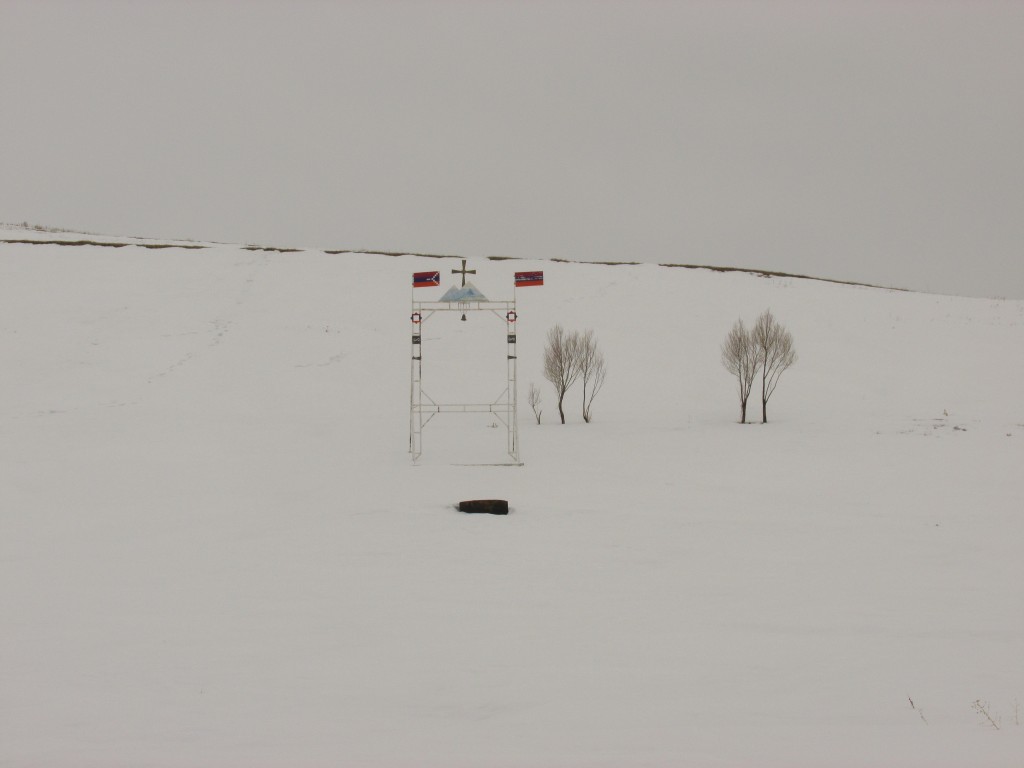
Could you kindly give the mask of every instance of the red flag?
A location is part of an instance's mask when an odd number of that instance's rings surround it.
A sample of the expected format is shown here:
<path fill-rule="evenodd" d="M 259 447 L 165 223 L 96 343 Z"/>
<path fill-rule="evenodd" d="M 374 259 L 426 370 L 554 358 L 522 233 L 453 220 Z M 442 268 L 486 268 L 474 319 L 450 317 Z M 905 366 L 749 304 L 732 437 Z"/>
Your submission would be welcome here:
<path fill-rule="evenodd" d="M 418 272 L 413 274 L 413 287 L 425 287 L 438 286 L 440 282 L 440 278 L 439 271 L 431 271 L 429 272 Z"/>
<path fill-rule="evenodd" d="M 543 286 L 543 271 L 534 271 L 530 272 L 515 272 L 515 287 L 539 286 Z"/>

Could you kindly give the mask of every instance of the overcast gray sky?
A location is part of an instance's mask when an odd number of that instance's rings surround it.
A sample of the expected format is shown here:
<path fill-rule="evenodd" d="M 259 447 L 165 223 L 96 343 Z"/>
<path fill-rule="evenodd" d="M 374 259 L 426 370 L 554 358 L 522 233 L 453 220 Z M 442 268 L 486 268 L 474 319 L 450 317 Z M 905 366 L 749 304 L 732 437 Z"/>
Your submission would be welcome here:
<path fill-rule="evenodd" d="M 103 233 L 326 248 L 401 250 L 464 255 L 694 263 L 772 269 L 947 293 L 1024 299 L 1024 2 L 834 2 L 472 1 L 468 0 L 342 1 L 0 0 L 0 221 L 38 223 Z"/>

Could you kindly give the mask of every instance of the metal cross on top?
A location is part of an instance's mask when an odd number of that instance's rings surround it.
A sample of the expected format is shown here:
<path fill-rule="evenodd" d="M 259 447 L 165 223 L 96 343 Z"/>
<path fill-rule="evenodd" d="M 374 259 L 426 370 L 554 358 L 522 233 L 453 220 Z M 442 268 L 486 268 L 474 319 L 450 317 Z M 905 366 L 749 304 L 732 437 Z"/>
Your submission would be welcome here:
<path fill-rule="evenodd" d="M 461 274 L 462 278 L 462 286 L 460 287 L 465 287 L 466 283 L 466 274 L 476 274 L 476 270 L 466 270 L 467 259 L 462 259 L 462 269 L 453 269 L 452 272 L 454 274 Z"/>

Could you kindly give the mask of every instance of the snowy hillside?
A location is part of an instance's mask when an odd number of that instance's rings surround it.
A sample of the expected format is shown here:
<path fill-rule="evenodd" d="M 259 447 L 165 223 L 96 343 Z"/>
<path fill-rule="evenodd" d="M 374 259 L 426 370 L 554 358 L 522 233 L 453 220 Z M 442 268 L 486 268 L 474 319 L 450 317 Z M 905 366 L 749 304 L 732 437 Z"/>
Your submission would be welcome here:
<path fill-rule="evenodd" d="M 1024 756 L 1024 578 L 1021 468 L 1024 464 L 1024 302 L 965 299 L 775 277 L 663 267 L 475 260 L 473 283 L 491 299 L 510 298 L 514 271 L 544 270 L 546 285 L 517 291 L 521 467 L 461 465 L 502 456 L 505 433 L 484 414 L 440 415 L 423 430 L 423 459 L 414 466 L 408 455 L 412 272 L 441 269 L 441 287 L 416 290 L 416 299 L 434 299 L 454 283 L 455 259 L 259 250 L 230 245 L 195 248 L 113 247 L 83 236 L 91 245 L 0 244 L 0 766 L 1011 766 Z M 719 363 L 719 345 L 734 321 L 770 309 L 793 333 L 799 358 L 769 403 L 769 424 L 741 426 L 733 382 Z M 445 314 L 424 323 L 424 374 L 433 395 L 504 386 L 504 347 L 492 359 L 485 325 L 504 335 L 502 321 Z M 558 425 L 553 390 L 540 374 L 544 335 L 554 323 L 595 333 L 610 367 L 590 425 L 581 422 L 578 386 L 568 396 L 569 424 Z M 464 516 L 452 506 L 471 497 L 509 499 L 508 517 Z M 543 423 L 537 426 L 524 399 L 531 381 L 543 389 Z M 75 239 L 5 228 L 0 239 Z"/>

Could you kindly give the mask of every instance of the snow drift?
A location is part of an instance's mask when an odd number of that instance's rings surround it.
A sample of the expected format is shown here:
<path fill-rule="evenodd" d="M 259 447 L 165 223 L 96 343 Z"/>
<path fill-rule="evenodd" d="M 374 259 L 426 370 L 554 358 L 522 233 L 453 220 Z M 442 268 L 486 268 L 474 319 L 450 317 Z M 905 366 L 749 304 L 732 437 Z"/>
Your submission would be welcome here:
<path fill-rule="evenodd" d="M 925 295 L 796 279 L 657 267 L 477 260 L 475 282 L 491 298 L 510 296 L 514 270 L 544 269 L 546 285 L 518 293 L 521 467 L 456 466 L 505 443 L 486 414 L 440 416 L 424 431 L 424 456 L 415 467 L 408 458 L 410 273 L 458 263 L 401 256 L 262 251 L 221 244 L 197 249 L 0 244 L 0 469 L 0 766 L 183 766 L 1012 765 L 1022 754 L 1024 595 L 1020 467 L 1024 465 L 1024 421 L 1019 392 L 1024 373 L 1024 303 Z M 734 383 L 719 364 L 719 345 L 734 321 L 769 308 L 793 332 L 799 357 L 768 405 L 770 424 L 739 426 Z M 541 366 L 544 334 L 553 323 L 595 332 L 611 369 L 589 425 L 579 417 L 578 388 L 568 395 L 569 424 L 561 427 Z M 459 336 L 476 333 L 454 316 L 425 323 L 424 349 L 458 358 Z M 454 505 L 472 497 L 509 499 L 509 516 L 460 515 Z M 544 415 L 539 427 L 524 404 L 529 382 L 542 386 Z M 460 385 L 458 364 L 430 368 L 435 388 Z"/>

